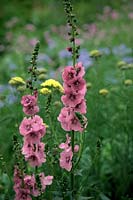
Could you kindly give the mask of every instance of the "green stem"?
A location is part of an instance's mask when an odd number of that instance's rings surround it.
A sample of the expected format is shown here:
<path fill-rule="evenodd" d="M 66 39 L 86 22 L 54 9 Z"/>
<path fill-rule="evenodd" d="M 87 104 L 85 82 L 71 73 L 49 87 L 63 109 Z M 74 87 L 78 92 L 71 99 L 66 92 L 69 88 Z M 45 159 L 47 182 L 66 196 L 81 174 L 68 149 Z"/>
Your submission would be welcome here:
<path fill-rule="evenodd" d="M 74 200 L 74 162 L 72 162 L 72 166 L 71 177 L 71 187 L 72 195 L 72 199 Z M 74 154 L 74 131 L 72 131 L 72 136 L 71 140 L 72 144 L 72 151 Z"/>

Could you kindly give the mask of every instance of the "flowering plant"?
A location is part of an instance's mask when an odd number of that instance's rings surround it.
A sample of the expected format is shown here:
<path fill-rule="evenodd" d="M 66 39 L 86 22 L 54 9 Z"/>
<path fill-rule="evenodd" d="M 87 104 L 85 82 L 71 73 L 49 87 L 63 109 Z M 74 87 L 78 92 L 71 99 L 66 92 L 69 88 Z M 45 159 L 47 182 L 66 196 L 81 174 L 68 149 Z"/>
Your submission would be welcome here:
<path fill-rule="evenodd" d="M 35 198 L 40 199 L 47 197 L 51 199 L 62 194 L 63 199 L 77 199 L 79 194 L 77 193 L 76 188 L 75 172 L 78 166 L 79 161 L 80 161 L 83 149 L 83 135 L 87 124 L 87 120 L 85 116 L 87 107 L 86 104 L 85 95 L 87 90 L 85 78 L 84 80 L 85 70 L 81 62 L 77 62 L 77 58 L 79 57 L 79 52 L 80 46 L 76 46 L 76 38 L 78 34 L 76 24 L 76 20 L 71 3 L 65 0 L 64 4 L 67 17 L 67 21 L 69 26 L 69 32 L 71 47 L 66 48 L 72 55 L 73 64 L 70 66 L 66 66 L 62 72 L 63 86 L 57 81 L 53 79 L 49 79 L 40 84 L 41 90 L 38 86 L 38 76 L 40 72 L 37 68 L 37 60 L 39 49 L 39 41 L 35 46 L 31 60 L 31 66 L 27 69 L 30 76 L 28 80 L 24 81 L 21 77 L 14 77 L 8 82 L 15 87 L 24 86 L 24 94 L 21 99 L 22 110 L 25 116 L 20 123 L 19 128 L 20 137 L 21 143 L 18 136 L 14 136 L 14 149 L 15 155 L 14 178 L 14 182 L 15 200 L 30 200 Z M 66 133 L 66 142 L 62 141 L 63 133 L 59 139 L 55 132 L 51 119 L 52 119 L 50 111 L 52 99 L 54 98 L 54 93 L 58 92 L 63 93 L 61 100 L 64 106 L 60 111 L 55 120 L 59 127 L 59 121 L 62 128 Z M 40 94 L 47 98 L 45 109 L 42 113 L 41 106 L 39 106 L 40 98 Z M 48 137 L 47 128 L 48 126 L 43 121 L 43 119 L 50 121 L 50 128 L 53 135 Z M 52 185 L 54 189 L 47 194 L 47 186 Z M 57 195 L 54 191 L 63 191 Z M 61 172 L 62 176 L 60 181 L 58 180 Z M 65 175 L 70 174 L 70 179 Z M 53 170 L 48 170 L 50 166 Z M 68 186 L 64 188 L 66 182 Z M 49 140 L 53 141 L 54 146 Z M 81 137 L 77 136 L 81 134 Z M 48 173 L 49 175 L 44 175 Z"/>

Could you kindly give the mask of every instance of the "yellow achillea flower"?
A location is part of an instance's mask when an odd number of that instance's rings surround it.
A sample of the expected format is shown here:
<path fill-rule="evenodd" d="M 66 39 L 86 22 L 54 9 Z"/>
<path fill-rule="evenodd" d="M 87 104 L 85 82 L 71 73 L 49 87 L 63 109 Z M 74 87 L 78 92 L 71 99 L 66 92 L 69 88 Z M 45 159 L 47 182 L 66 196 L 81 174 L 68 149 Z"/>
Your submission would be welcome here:
<path fill-rule="evenodd" d="M 128 64 L 124 61 L 119 61 L 117 64 L 118 67 L 120 68 L 127 65 Z"/>
<path fill-rule="evenodd" d="M 51 90 L 47 88 L 43 88 L 38 91 L 42 94 L 50 94 L 51 92 Z"/>
<path fill-rule="evenodd" d="M 128 79 L 124 81 L 124 83 L 127 87 L 128 86 L 133 84 L 133 81 L 130 79 Z"/>
<path fill-rule="evenodd" d="M 23 78 L 19 77 L 12 77 L 9 81 L 10 86 L 11 85 L 15 85 L 13 86 L 18 85 L 25 85 L 25 80 L 24 82 Z"/>
<path fill-rule="evenodd" d="M 57 81 L 53 79 L 49 79 L 47 80 L 40 85 L 43 87 L 52 87 L 56 88 L 61 92 L 62 92 L 63 94 L 64 90 L 61 84 Z"/>
<path fill-rule="evenodd" d="M 105 96 L 110 92 L 106 89 L 101 89 L 100 91 L 99 89 L 99 94 Z"/>
<path fill-rule="evenodd" d="M 102 53 L 98 50 L 93 50 L 90 52 L 90 56 L 94 58 L 97 58 L 102 56 Z"/>

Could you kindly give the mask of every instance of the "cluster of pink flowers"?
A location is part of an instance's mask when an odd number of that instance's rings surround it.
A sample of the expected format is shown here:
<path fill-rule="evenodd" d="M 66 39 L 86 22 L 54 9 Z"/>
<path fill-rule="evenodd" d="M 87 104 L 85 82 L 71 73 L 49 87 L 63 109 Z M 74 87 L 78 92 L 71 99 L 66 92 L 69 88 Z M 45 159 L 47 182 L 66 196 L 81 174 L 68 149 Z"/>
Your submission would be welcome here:
<path fill-rule="evenodd" d="M 72 160 L 73 156 L 72 147 L 70 146 L 71 138 L 67 133 L 66 137 L 66 141 L 65 143 L 61 143 L 59 146 L 60 149 L 64 149 L 63 150 L 60 154 L 60 161 L 59 159 L 60 163 L 60 167 L 66 169 L 67 171 L 71 171 L 72 165 Z M 78 152 L 79 148 L 79 145 L 75 145 L 74 148 L 74 152 Z"/>
<path fill-rule="evenodd" d="M 71 130 L 75 131 L 79 131 L 82 132 L 83 130 L 83 128 L 80 122 L 75 113 L 76 112 L 80 113 L 81 114 L 85 114 L 86 112 L 86 106 L 85 97 L 84 99 L 86 92 L 86 83 L 83 77 L 85 73 L 84 68 L 81 62 L 78 63 L 74 66 L 76 67 L 71 66 L 67 66 L 64 70 L 62 76 L 64 82 L 63 85 L 65 94 L 63 95 L 61 99 L 65 107 L 63 108 L 62 109 L 58 117 L 58 119 L 61 123 L 62 128 L 67 131 L 71 131 Z"/>
<path fill-rule="evenodd" d="M 15 196 L 15 200 L 22 200 L 20 199 L 27 200 L 32 200 L 31 195 L 35 197 L 39 196 L 41 192 L 44 192 L 47 185 L 51 185 L 52 184 L 53 176 L 45 176 L 44 173 L 40 173 L 39 175 L 41 186 L 41 190 L 42 191 L 38 190 L 36 180 L 34 174 L 32 175 L 26 175 L 24 174 L 22 175 L 20 170 L 19 170 L 17 166 L 15 166 L 14 175 L 14 190 L 16 194 Z"/>
<path fill-rule="evenodd" d="M 37 101 L 38 95 L 36 90 L 33 95 L 26 95 L 22 97 L 21 103 L 23 106 L 23 110 L 26 115 L 28 115 L 28 117 L 24 117 L 19 127 L 20 134 L 23 136 L 24 143 L 22 149 L 22 153 L 24 156 L 26 161 L 28 161 L 31 167 L 35 167 L 43 165 L 41 164 L 45 162 L 46 162 L 46 156 L 44 152 L 45 144 L 41 141 L 42 137 L 46 134 L 46 128 L 41 117 L 35 114 L 39 111 L 39 108 L 37 104 Z M 39 175 L 41 186 L 38 190 L 35 175 L 27 175 L 20 171 L 17 166 L 15 166 L 14 175 L 14 190 L 16 194 L 15 196 L 15 200 L 22 200 L 20 199 L 27 200 L 32 200 L 31 195 L 36 197 L 40 195 L 41 193 L 45 191 L 46 186 L 52 184 L 53 176 L 45 176 L 44 173 L 40 173 Z"/>
<path fill-rule="evenodd" d="M 22 97 L 21 103 L 23 106 L 23 111 L 26 115 L 30 115 L 31 116 L 37 113 L 38 111 L 39 113 L 39 108 L 37 104 L 37 93 L 35 90 L 34 95 L 26 95 Z"/>
<path fill-rule="evenodd" d="M 30 114 L 32 116 L 28 118 L 25 117 L 22 121 L 19 128 L 20 133 L 24 138 L 24 144 L 22 148 L 22 153 L 25 157 L 25 160 L 29 162 L 32 167 L 39 166 L 40 166 L 46 161 L 46 157 L 44 151 L 44 147 L 45 147 L 44 143 L 41 142 L 41 138 L 46 134 L 46 128 L 41 117 L 35 114 L 38 112 L 39 108 L 37 105 L 37 95 L 36 92 L 33 96 L 31 95 L 26 95 L 22 97 L 21 104 L 23 105 L 23 109 L 24 113 L 28 115 Z"/>

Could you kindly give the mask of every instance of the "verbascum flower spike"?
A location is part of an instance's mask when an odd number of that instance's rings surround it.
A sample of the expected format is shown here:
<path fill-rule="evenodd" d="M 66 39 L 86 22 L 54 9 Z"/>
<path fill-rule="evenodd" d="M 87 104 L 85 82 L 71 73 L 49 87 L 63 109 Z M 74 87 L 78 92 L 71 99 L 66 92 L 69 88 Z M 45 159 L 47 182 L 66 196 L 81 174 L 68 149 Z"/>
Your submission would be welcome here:
<path fill-rule="evenodd" d="M 85 114 L 86 112 L 86 104 L 85 95 L 87 90 L 86 85 L 86 83 L 83 77 L 85 73 L 84 68 L 81 62 L 78 63 L 74 66 L 76 67 L 70 66 L 65 67 L 64 72 L 63 70 L 62 77 L 64 82 L 63 87 L 64 85 L 64 94 L 61 98 L 62 101 L 65 107 L 61 109 L 61 111 L 58 117 L 58 121 L 62 122 L 61 123 L 62 128 L 67 131 L 78 131 L 82 132 L 83 131 L 85 127 L 83 127 L 79 119 L 76 114 L 77 112 L 81 114 Z"/>
<path fill-rule="evenodd" d="M 28 72 L 31 74 L 30 80 L 28 80 L 26 87 L 29 88 L 31 93 L 26 95 L 22 96 L 21 101 L 21 103 L 23 107 L 23 111 L 27 116 L 23 118 L 23 119 L 20 124 L 19 129 L 20 134 L 23 136 L 23 145 L 24 146 L 20 147 L 21 149 L 20 153 L 24 155 L 25 162 L 26 160 L 32 170 L 32 167 L 36 169 L 34 174 L 30 175 L 26 175 L 24 169 L 22 172 L 22 168 L 21 165 L 16 164 L 14 171 L 14 182 L 15 200 L 19 200 L 24 199 L 31 200 L 32 198 L 30 197 L 37 197 L 41 195 L 45 190 L 47 185 L 51 185 L 52 184 L 53 176 L 45 176 L 44 173 L 38 173 L 38 167 L 43 165 L 42 164 L 46 162 L 45 145 L 42 141 L 42 138 L 45 136 L 46 132 L 46 126 L 42 118 L 38 115 L 36 114 L 39 112 L 38 99 L 38 90 L 34 87 L 33 83 L 36 81 L 37 75 L 37 70 L 36 63 L 39 47 L 39 43 L 37 43 L 34 49 L 32 56 L 31 63 L 32 65 Z M 18 80 L 22 82 L 22 80 L 17 78 L 15 81 Z M 16 158 L 18 161 L 18 152 Z M 15 143 L 17 144 L 16 140 L 15 142 Z M 17 147 L 16 150 L 17 152 Z"/>

